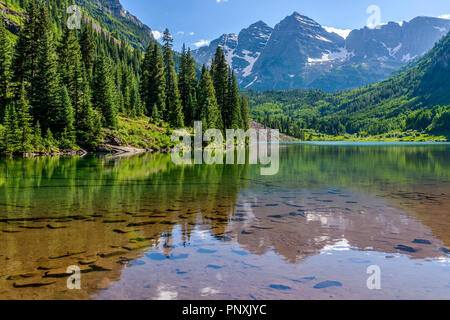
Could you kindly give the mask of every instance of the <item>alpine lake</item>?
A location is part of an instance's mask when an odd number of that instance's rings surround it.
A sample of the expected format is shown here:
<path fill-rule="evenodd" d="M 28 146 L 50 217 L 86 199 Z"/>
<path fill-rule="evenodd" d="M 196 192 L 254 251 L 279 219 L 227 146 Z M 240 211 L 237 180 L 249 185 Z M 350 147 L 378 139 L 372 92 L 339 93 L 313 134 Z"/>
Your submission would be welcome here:
<path fill-rule="evenodd" d="M 283 299 L 450 299 L 450 144 L 427 143 L 280 143 L 279 172 L 272 176 L 261 176 L 260 165 L 174 165 L 169 154 L 142 154 L 133 156 L 89 155 L 82 157 L 64 157 L 0 160 L 0 299 L 215 299 L 220 300 Z M 80 269 L 80 289 L 69 289 L 70 266 Z M 377 270 L 378 286 L 371 286 L 372 270 Z"/>

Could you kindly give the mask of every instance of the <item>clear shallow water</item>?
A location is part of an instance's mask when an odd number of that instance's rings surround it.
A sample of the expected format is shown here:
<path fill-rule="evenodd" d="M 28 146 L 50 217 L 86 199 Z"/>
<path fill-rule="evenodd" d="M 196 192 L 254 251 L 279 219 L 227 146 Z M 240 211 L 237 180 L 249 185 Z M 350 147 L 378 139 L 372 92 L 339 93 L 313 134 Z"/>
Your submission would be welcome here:
<path fill-rule="evenodd" d="M 274 176 L 262 177 L 258 166 L 243 165 L 227 166 L 175 166 L 168 155 L 147 154 L 129 158 L 105 157 L 10 160 L 0 160 L 0 299 L 353 299 L 357 298 L 380 299 L 450 299 L 450 144 L 427 145 L 365 144 L 281 144 L 279 173 Z M 71 265 L 79 265 L 82 271 L 81 290 L 67 290 L 65 269 Z M 381 290 L 368 290 L 366 268 L 377 264 L 381 270 Z"/>

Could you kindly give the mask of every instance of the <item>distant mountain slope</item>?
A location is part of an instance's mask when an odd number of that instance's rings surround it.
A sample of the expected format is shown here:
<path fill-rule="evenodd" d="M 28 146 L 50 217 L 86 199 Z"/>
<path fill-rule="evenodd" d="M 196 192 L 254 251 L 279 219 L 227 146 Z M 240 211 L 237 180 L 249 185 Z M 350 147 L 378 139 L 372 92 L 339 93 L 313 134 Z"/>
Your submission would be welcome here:
<path fill-rule="evenodd" d="M 242 31 L 237 35 L 233 34 L 225 35 L 207 45 L 192 52 L 199 63 L 206 63 L 210 62 L 218 45 L 223 47 L 239 78 L 241 88 L 262 90 L 271 89 L 313 88 L 322 89 L 329 92 L 360 87 L 386 79 L 396 70 L 416 58 L 421 56 L 428 50 L 444 35 L 450 30 L 450 20 L 428 17 L 418 17 L 408 22 L 397 23 L 391 22 L 374 29 L 365 28 L 352 31 L 345 39 L 333 31 L 333 28 L 323 27 L 313 20 L 296 12 L 284 19 L 272 29 L 263 22 L 259 22 Z"/>
<path fill-rule="evenodd" d="M 223 49 L 229 65 L 232 65 L 238 76 L 244 78 L 250 75 L 253 68 L 254 64 L 258 59 L 261 53 L 263 52 L 269 38 L 272 33 L 273 29 L 263 22 L 260 21 L 239 32 L 239 35 L 233 34 L 225 34 L 213 41 L 207 46 L 194 50 L 192 54 L 198 63 L 203 64 L 209 64 L 214 56 L 217 47 L 221 46 Z"/>
<path fill-rule="evenodd" d="M 120 39 L 125 40 L 131 45 L 136 48 L 145 49 L 153 38 L 151 29 L 134 16 L 124 9 L 119 0 L 76 0 L 76 3 L 83 7 L 86 12 L 93 18 L 102 24 L 103 27 L 116 37 Z"/>
<path fill-rule="evenodd" d="M 102 30 L 116 39 L 125 41 L 135 48 L 146 49 L 150 41 L 154 40 L 151 29 L 136 18 L 123 8 L 119 0 L 74 0 L 80 6 L 87 16 L 96 26 L 97 30 Z M 20 30 L 20 26 L 26 17 L 20 1 L 5 2 L 5 0 L 0 0 L 0 14 L 8 30 L 17 35 Z M 64 12 L 58 12 L 58 15 L 62 15 Z M 58 5 L 63 7 L 63 2 Z M 60 8 L 55 8 L 55 10 L 60 11 Z"/>
<path fill-rule="evenodd" d="M 293 125 L 328 134 L 337 135 L 343 134 L 374 135 L 410 130 L 440 134 L 450 135 L 450 33 L 446 34 L 431 50 L 405 70 L 379 83 L 350 91 L 332 94 L 326 94 L 321 91 L 304 91 L 300 90 L 259 92 L 255 91 L 248 91 L 249 101 L 253 115 L 257 120 L 266 117 L 272 125 L 277 118 L 278 123 L 284 123 L 284 128 L 291 131 Z M 292 133 L 283 131 L 288 134 Z"/>

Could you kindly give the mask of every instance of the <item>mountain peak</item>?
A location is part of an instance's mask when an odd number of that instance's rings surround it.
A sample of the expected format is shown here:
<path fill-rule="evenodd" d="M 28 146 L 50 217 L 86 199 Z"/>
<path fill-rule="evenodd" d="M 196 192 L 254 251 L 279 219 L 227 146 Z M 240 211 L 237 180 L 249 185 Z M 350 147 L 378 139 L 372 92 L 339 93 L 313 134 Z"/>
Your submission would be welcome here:
<path fill-rule="evenodd" d="M 292 14 L 292 15 L 287 18 L 292 17 L 299 21 L 299 22 L 306 23 L 311 23 L 318 24 L 317 22 L 310 18 L 306 16 L 302 15 L 296 11 Z"/>
<path fill-rule="evenodd" d="M 250 25 L 249 28 L 256 27 L 269 27 L 264 21 L 260 20 L 258 21 L 257 22 Z"/>
<path fill-rule="evenodd" d="M 376 29 L 363 28 L 354 30 L 346 30 L 322 26 L 314 20 L 295 11 L 278 23 L 273 28 L 260 20 L 240 31 L 238 35 L 233 34 L 223 35 L 210 43 L 210 45 L 193 51 L 194 58 L 201 64 L 207 64 L 212 60 L 218 45 L 223 46 L 227 62 L 235 69 L 241 88 L 263 89 L 318 88 L 328 91 L 343 90 L 366 85 L 386 78 L 395 70 L 417 57 L 421 56 L 433 46 L 435 42 L 450 30 L 450 20 L 427 17 L 418 17 L 410 21 L 385 23 Z"/>

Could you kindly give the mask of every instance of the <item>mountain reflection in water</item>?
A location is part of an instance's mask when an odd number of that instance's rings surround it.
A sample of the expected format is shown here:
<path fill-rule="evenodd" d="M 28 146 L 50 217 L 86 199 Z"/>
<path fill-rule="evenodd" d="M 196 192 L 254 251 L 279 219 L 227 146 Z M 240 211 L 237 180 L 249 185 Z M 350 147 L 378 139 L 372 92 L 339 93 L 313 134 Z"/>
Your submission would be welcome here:
<path fill-rule="evenodd" d="M 250 165 L 217 165 L 175 166 L 168 155 L 148 154 L 131 157 L 103 157 L 0 160 L 0 299 L 339 299 L 450 298 L 449 266 L 450 228 L 450 146 L 446 144 L 428 145 L 335 145 L 281 144 L 279 173 L 274 176 L 260 176 L 260 167 Z M 382 290 L 368 290 L 366 268 L 371 265 L 381 266 Z M 81 290 L 67 290 L 67 266 L 78 265 L 82 273 Z"/>

